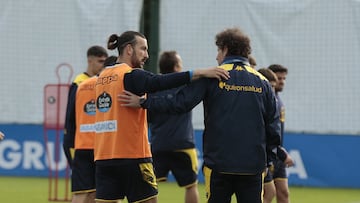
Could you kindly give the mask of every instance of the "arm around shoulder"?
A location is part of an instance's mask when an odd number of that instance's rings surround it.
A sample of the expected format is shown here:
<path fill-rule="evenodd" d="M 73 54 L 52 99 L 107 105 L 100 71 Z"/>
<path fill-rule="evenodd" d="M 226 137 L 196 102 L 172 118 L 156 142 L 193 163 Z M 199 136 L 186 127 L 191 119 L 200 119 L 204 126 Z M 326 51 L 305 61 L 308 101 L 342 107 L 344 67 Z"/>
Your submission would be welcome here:
<path fill-rule="evenodd" d="M 221 68 L 215 67 L 211 67 L 213 68 L 199 69 L 193 70 L 192 73 L 190 71 L 190 78 L 192 81 L 201 78 L 205 77 L 208 78 L 215 78 L 219 80 L 223 79 L 227 79 L 226 80 L 230 78 L 229 72 L 228 71 Z"/>

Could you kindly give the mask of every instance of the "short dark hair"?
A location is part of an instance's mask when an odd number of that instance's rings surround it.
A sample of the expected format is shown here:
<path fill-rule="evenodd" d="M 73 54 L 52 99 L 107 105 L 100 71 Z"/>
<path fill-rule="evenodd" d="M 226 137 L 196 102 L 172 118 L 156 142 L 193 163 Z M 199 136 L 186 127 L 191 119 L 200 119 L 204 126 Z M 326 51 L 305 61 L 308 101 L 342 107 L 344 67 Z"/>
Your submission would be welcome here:
<path fill-rule="evenodd" d="M 177 56 L 176 58 L 177 52 L 175 51 L 165 51 L 160 55 L 159 62 L 160 73 L 164 74 L 169 73 L 170 73 L 174 72 L 174 68 L 178 63 L 179 62 Z"/>
<path fill-rule="evenodd" d="M 277 82 L 277 80 L 278 80 L 276 75 L 273 71 L 268 68 L 262 68 L 257 71 L 262 74 L 265 78 L 267 78 L 268 81 L 273 81 Z"/>
<path fill-rule="evenodd" d="M 288 73 L 288 69 L 285 67 L 279 64 L 273 64 L 268 67 L 268 68 L 274 72 L 275 73 L 279 73 L 277 72 L 284 73 L 282 72 Z"/>
<path fill-rule="evenodd" d="M 252 66 L 254 68 L 257 64 L 256 59 L 251 55 L 250 54 L 248 58 L 250 66 Z"/>
<path fill-rule="evenodd" d="M 136 43 L 136 36 L 146 39 L 146 37 L 141 33 L 134 31 L 127 31 L 118 36 L 117 34 L 113 34 L 109 37 L 108 41 L 107 46 L 108 49 L 113 50 L 116 48 L 117 48 L 119 55 L 122 55 L 123 51 L 126 46 L 126 45 L 131 44 L 133 47 Z"/>
<path fill-rule="evenodd" d="M 92 56 L 101 57 L 106 56 L 107 58 L 108 54 L 105 48 L 104 48 L 100 46 L 96 45 L 91 47 L 87 50 L 87 57 Z"/>
<path fill-rule="evenodd" d="M 231 56 L 231 55 L 235 56 L 239 56 L 247 58 L 251 53 L 250 38 L 238 28 L 228 28 L 221 32 L 216 35 L 215 40 L 215 44 L 222 50 L 226 47 L 228 50 L 227 56 Z"/>
<path fill-rule="evenodd" d="M 104 67 L 115 65 L 118 57 L 113 55 L 108 57 L 107 57 L 104 62 Z"/>

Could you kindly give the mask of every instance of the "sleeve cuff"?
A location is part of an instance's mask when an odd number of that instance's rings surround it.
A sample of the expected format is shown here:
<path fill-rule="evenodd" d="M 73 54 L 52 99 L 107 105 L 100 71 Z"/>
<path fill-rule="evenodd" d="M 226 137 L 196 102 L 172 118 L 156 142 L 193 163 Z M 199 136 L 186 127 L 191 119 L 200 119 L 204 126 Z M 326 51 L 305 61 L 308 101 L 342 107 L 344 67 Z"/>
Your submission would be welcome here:
<path fill-rule="evenodd" d="M 189 73 L 189 81 L 191 81 L 193 76 L 193 70 L 190 70 Z"/>

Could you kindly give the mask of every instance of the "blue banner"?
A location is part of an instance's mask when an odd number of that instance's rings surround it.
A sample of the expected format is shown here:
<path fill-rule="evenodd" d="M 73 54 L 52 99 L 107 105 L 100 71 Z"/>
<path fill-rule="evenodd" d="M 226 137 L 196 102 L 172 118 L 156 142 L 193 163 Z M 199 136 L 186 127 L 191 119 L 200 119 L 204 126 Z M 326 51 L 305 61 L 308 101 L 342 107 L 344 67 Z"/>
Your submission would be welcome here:
<path fill-rule="evenodd" d="M 295 166 L 287 169 L 289 180 L 289 185 L 320 187 L 341 187 L 360 188 L 360 173 L 357 172 L 360 167 L 360 136 L 346 135 L 300 134 L 302 133 L 285 133 L 284 146 L 295 161 Z M 0 142 L 0 175 L 13 176 L 48 176 L 50 171 L 53 173 L 59 170 L 59 176 L 65 176 L 67 162 L 62 150 L 62 132 L 54 131 L 44 131 L 43 125 L 0 125 L 0 130 L 4 132 L 6 136 L 4 140 Z M 202 159 L 202 130 L 196 130 L 195 133 L 199 162 L 199 182 L 204 182 L 203 175 L 201 171 Z M 174 181 L 174 178 L 170 175 L 169 180 Z"/>
<path fill-rule="evenodd" d="M 66 172 L 67 164 L 66 158 L 63 152 L 61 143 L 62 139 L 62 131 L 57 131 L 53 130 L 45 131 L 42 125 L 17 125 L 0 125 L 0 130 L 6 135 L 5 139 L 0 142 L 0 175 L 17 176 L 60 176 L 64 177 Z"/>
<path fill-rule="evenodd" d="M 295 166 L 288 168 L 287 172 L 289 176 L 289 184 L 292 185 L 311 186 L 322 187 L 345 187 L 360 188 L 360 175 L 359 171 L 360 163 L 360 136 L 350 135 L 337 135 L 309 134 L 287 133 L 285 136 L 285 146 L 288 150 L 290 154 L 295 161 Z"/>
<path fill-rule="evenodd" d="M 285 147 L 295 162 L 295 166 L 287 168 L 287 172 L 289 180 L 289 185 L 319 187 L 339 187 L 360 188 L 360 173 L 357 172 L 360 167 L 360 157 L 358 156 L 360 153 L 360 136 L 352 135 L 336 135 L 314 134 L 292 133 L 285 133 L 284 144 Z M 202 154 L 202 130 L 195 130 L 196 144 L 198 151 L 198 157 L 200 165 L 203 163 Z M 204 180 L 200 167 L 199 172 L 199 182 L 203 182 Z M 172 176 L 169 180 L 174 180 Z"/>

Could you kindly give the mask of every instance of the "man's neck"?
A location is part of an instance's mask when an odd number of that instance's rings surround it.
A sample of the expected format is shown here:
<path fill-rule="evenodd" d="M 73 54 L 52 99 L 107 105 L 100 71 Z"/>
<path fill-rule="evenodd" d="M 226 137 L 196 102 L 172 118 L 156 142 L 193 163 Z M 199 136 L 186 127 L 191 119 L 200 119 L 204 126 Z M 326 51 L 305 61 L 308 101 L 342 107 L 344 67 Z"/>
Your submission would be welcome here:
<path fill-rule="evenodd" d="M 95 74 L 91 71 L 90 71 L 89 67 L 86 72 L 83 72 L 90 77 L 94 76 Z"/>

